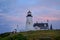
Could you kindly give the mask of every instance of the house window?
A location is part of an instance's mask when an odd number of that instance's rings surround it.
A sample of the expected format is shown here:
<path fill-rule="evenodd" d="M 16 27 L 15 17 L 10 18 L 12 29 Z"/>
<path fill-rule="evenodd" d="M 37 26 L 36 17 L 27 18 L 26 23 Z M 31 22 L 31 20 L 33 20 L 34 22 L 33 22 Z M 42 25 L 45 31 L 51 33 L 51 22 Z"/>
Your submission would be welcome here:
<path fill-rule="evenodd" d="M 46 24 L 43 25 L 46 27 Z"/>

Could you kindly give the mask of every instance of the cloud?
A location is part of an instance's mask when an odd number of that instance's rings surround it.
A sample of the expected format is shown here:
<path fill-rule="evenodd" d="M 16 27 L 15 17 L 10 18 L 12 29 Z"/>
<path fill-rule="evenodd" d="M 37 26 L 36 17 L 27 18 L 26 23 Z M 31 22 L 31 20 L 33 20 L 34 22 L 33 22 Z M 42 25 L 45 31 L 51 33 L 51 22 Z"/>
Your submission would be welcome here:
<path fill-rule="evenodd" d="M 45 17 L 43 16 L 50 18 L 48 17 L 53 17 L 51 18 L 56 20 L 57 18 L 59 21 L 60 14 L 60 10 L 56 10 L 56 9 L 43 6 L 38 6 L 34 7 L 30 8 L 30 9 L 32 12 L 34 16 L 38 16 L 38 17 L 40 16 Z"/>
<path fill-rule="evenodd" d="M 24 26 L 26 26 L 24 24 L 26 23 L 26 19 L 27 11 L 30 10 L 32 11 L 32 15 L 33 15 L 34 22 L 38 21 L 39 18 L 39 21 L 44 20 L 56 21 L 60 20 L 60 0 L 0 0 L 0 25 L 7 25 L 4 27 L 9 26 L 8 30 L 10 28 L 11 28 L 12 25 L 14 29 L 16 27 L 13 25 L 18 24 Z M 19 27 L 22 28 L 24 27 Z M 57 22 L 57 24 L 58 24 L 58 23 Z M 2 26 L 2 28 L 3 28 L 3 27 Z M 6 28 L 5 29 L 6 31 Z"/>
<path fill-rule="evenodd" d="M 44 17 L 40 17 L 40 19 L 45 20 L 53 21 L 60 20 L 60 18 L 53 17 L 43 16 Z"/>
<path fill-rule="evenodd" d="M 38 21 L 39 22 L 47 22 L 48 19 L 50 22 L 53 21 L 59 21 L 60 19 L 60 18 L 55 17 L 45 16 L 37 16 L 33 18 L 34 22 Z"/>
<path fill-rule="evenodd" d="M 25 20 L 23 18 L 14 16 L 7 16 L 7 20 L 13 21 L 22 22 L 22 20 Z"/>

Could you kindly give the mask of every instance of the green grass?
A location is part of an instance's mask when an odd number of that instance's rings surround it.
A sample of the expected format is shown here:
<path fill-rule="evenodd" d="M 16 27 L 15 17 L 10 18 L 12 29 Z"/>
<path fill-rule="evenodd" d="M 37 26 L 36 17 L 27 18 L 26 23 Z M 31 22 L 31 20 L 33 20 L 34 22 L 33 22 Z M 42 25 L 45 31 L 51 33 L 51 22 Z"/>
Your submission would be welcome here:
<path fill-rule="evenodd" d="M 1 34 L 0 39 L 3 39 L 3 40 L 6 39 L 7 40 L 13 38 L 11 39 L 15 40 L 16 37 L 16 40 L 20 40 L 18 39 L 23 40 L 60 40 L 60 30 L 40 30 L 38 31 L 31 31 L 25 32 L 21 32 L 14 34 L 9 34 L 11 35 L 3 34 L 5 35 L 4 38 L 3 37 Z M 20 34 L 21 34 L 21 35 L 20 36 Z"/>
<path fill-rule="evenodd" d="M 45 38 L 48 39 L 48 38 L 52 40 L 54 40 L 58 38 L 59 37 L 60 38 L 60 30 L 41 30 L 39 31 L 31 31 L 27 32 L 23 33 L 25 32 L 21 33 L 22 34 L 27 36 L 29 40 L 31 40 L 35 39 L 35 40 L 43 38 L 41 39 Z M 60 40 L 60 39 L 59 39 L 59 40 Z"/>

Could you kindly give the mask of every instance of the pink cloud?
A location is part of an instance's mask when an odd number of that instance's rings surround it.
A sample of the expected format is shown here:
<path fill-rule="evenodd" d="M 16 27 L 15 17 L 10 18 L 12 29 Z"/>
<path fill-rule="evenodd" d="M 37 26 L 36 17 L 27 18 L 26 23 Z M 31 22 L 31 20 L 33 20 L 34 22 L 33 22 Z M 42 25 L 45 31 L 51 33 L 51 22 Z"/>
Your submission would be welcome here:
<path fill-rule="evenodd" d="M 55 20 L 60 20 L 60 18 L 53 17 L 43 16 L 45 17 L 40 17 L 41 19 L 46 20 L 54 21 Z"/>
<path fill-rule="evenodd" d="M 30 8 L 34 13 L 36 15 L 37 13 L 37 16 L 33 18 L 37 18 L 36 17 L 40 19 L 41 20 L 51 20 L 49 21 L 56 20 L 60 20 L 60 10 L 57 10 L 53 8 L 51 8 L 44 6 L 38 6 Z M 48 11 L 45 15 L 44 10 L 47 11 Z M 39 14 L 39 15 L 38 16 L 38 14 Z"/>
<path fill-rule="evenodd" d="M 60 20 L 60 18 L 55 17 L 51 16 L 36 16 L 38 17 L 34 17 L 34 21 L 48 21 L 46 20 L 53 21 Z"/>
<path fill-rule="evenodd" d="M 6 19 L 9 21 L 19 22 L 23 22 L 24 18 L 22 17 L 10 16 L 6 16 Z"/>

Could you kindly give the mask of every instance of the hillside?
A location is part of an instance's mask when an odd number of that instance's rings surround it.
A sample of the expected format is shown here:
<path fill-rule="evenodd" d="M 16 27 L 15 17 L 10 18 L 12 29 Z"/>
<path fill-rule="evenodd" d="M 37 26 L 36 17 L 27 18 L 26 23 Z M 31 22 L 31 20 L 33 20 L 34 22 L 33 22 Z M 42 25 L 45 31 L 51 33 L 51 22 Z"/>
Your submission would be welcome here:
<path fill-rule="evenodd" d="M 60 30 L 41 30 L 39 31 L 34 31 L 22 32 L 17 33 L 13 34 L 14 33 L 8 33 L 0 34 L 0 40 L 60 40 Z"/>

